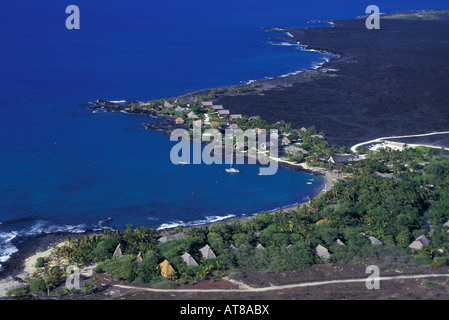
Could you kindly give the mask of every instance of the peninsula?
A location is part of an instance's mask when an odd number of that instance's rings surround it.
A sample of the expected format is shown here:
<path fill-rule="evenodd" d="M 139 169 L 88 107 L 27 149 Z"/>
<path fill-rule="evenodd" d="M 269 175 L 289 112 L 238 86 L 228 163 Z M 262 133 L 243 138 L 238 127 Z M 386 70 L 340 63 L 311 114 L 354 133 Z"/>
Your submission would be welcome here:
<path fill-rule="evenodd" d="M 162 101 L 135 102 L 123 105 L 99 100 L 94 107 L 167 117 L 168 129 L 201 121 L 201 125 L 220 126 L 230 122 L 239 126 L 280 128 L 287 155 L 283 162 L 303 164 L 338 174 L 342 178 L 331 189 L 303 206 L 259 215 L 249 220 L 223 222 L 204 227 L 180 228 L 163 233 L 153 229 L 129 226 L 126 230 L 108 231 L 69 239 L 66 243 L 54 247 L 50 255 L 39 260 L 26 279 L 27 283 L 9 291 L 9 296 L 38 298 L 52 293 L 57 296 L 77 295 L 79 299 L 135 298 L 172 299 L 173 292 L 182 298 L 210 299 L 212 294 L 219 299 L 279 298 L 280 293 L 289 299 L 307 298 L 348 299 L 397 297 L 407 299 L 429 296 L 447 299 L 447 279 L 449 272 L 449 182 L 449 159 L 439 150 L 421 146 L 396 150 L 385 148 L 374 150 L 356 148 L 352 154 L 349 146 L 384 137 L 412 136 L 417 139 L 429 132 L 447 132 L 449 115 L 446 107 L 449 89 L 448 65 L 445 58 L 449 55 L 449 22 L 447 11 L 429 14 L 418 12 L 384 16 L 380 30 L 366 30 L 363 19 L 333 21 L 333 28 L 279 29 L 294 35 L 288 41 L 297 41 L 311 49 L 329 52 L 339 55 L 318 68 L 288 76 L 257 81 L 248 85 L 198 91 Z M 61 287 L 65 268 L 68 264 L 87 265 L 92 263 L 96 264 L 90 276 L 83 280 L 83 288 L 74 290 Z M 390 284 L 382 291 L 368 291 L 364 285 L 356 287 L 366 276 L 366 266 L 376 264 Z M 449 141 L 442 134 L 436 143 L 444 147 Z M 331 290 L 313 290 L 317 286 L 330 286 Z M 216 112 L 206 112 L 214 106 L 220 106 Z M 225 105 L 227 113 L 219 112 Z M 119 294 L 115 290 L 126 290 Z"/>

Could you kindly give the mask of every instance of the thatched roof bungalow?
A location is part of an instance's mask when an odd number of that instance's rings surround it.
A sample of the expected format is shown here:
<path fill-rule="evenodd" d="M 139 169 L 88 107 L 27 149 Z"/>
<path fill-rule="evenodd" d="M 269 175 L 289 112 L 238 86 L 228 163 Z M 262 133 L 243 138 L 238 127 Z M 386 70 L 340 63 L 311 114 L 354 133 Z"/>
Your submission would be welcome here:
<path fill-rule="evenodd" d="M 122 244 L 118 244 L 118 245 L 115 250 L 113 254 L 113 258 L 117 258 L 122 256 L 123 255 L 123 251 L 125 251 L 121 249 L 123 249 L 121 245 Z"/>
<path fill-rule="evenodd" d="M 189 266 L 198 266 L 198 264 L 190 254 L 186 252 L 185 254 L 181 256 L 181 259 Z"/>
<path fill-rule="evenodd" d="M 205 108 L 212 108 L 213 104 L 213 102 L 211 101 L 203 101 L 201 104 L 202 107 Z"/>
<path fill-rule="evenodd" d="M 175 271 L 168 261 L 166 259 L 161 263 L 159 265 L 161 271 L 161 275 L 164 277 L 169 277 L 174 274 Z"/>
<path fill-rule="evenodd" d="M 190 119 L 199 119 L 199 117 L 192 111 L 189 113 L 188 113 L 187 117 Z"/>
<path fill-rule="evenodd" d="M 414 250 L 420 250 L 422 249 L 424 245 L 429 245 L 431 244 L 431 240 L 430 240 L 424 235 L 422 235 L 419 237 L 409 245 L 409 249 L 410 248 Z"/>
<path fill-rule="evenodd" d="M 218 116 L 221 117 L 229 117 L 230 113 L 230 111 L 228 110 L 224 110 L 224 109 L 222 110 L 218 110 Z"/>
<path fill-rule="evenodd" d="M 329 259 L 331 255 L 330 254 L 327 248 L 324 247 L 320 245 L 319 245 L 315 248 L 314 252 L 320 257 L 324 259 Z"/>
<path fill-rule="evenodd" d="M 175 120 L 176 125 L 177 124 L 184 124 L 185 122 L 185 120 L 183 118 L 179 117 Z"/>
<path fill-rule="evenodd" d="M 203 258 L 206 259 L 215 259 L 216 257 L 215 253 L 212 250 L 209 245 L 206 244 L 204 247 L 199 250 L 201 253 Z"/>

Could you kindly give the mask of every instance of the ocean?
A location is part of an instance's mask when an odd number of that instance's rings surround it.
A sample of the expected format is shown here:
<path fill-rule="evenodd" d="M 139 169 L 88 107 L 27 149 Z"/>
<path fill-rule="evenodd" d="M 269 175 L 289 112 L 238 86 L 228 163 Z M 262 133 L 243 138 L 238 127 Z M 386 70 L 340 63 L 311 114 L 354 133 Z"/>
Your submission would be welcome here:
<path fill-rule="evenodd" d="M 174 166 L 168 157 L 173 143 L 161 132 L 146 130 L 140 123 L 159 120 L 143 116 L 118 113 L 93 112 L 87 108 L 88 102 L 100 99 L 137 101 L 176 96 L 193 90 L 245 83 L 251 80 L 279 76 L 317 66 L 327 59 L 326 54 L 301 50 L 300 46 L 270 39 L 280 35 L 266 30 L 279 27 L 331 27 L 326 23 L 314 20 L 353 18 L 364 14 L 367 4 L 359 1 L 235 0 L 102 1 L 77 0 L 71 3 L 53 0 L 39 1 L 24 0 L 0 3 L 0 177 L 0 265 L 5 263 L 19 249 L 16 243 L 20 239 L 45 233 L 64 232 L 78 232 L 106 227 L 123 228 L 128 224 L 162 228 L 183 224 L 194 225 L 273 209 L 305 201 L 323 186 L 321 177 L 281 168 L 275 176 L 258 176 L 258 166 L 241 165 L 239 175 L 225 174 L 225 166 Z M 401 10 L 445 8 L 446 1 L 401 1 L 376 1 L 382 12 Z M 80 8 L 80 30 L 67 30 L 65 8 L 72 3 Z"/>

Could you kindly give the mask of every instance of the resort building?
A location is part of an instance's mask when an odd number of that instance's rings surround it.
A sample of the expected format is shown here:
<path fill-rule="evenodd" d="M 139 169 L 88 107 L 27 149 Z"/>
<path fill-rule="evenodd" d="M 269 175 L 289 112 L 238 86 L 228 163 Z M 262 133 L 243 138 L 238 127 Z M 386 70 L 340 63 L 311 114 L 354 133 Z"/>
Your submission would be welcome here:
<path fill-rule="evenodd" d="M 287 155 L 293 155 L 299 152 L 300 152 L 304 155 L 308 155 L 308 151 L 302 148 L 297 147 L 293 146 L 290 146 L 284 149 L 284 150 Z"/>
<path fill-rule="evenodd" d="M 229 119 L 231 120 L 235 120 L 243 117 L 242 116 L 241 114 L 233 114 L 231 115 L 230 115 Z"/>
<path fill-rule="evenodd" d="M 230 113 L 229 110 L 224 110 L 225 109 L 221 110 L 218 110 L 218 116 L 221 117 L 227 117 L 225 118 L 229 117 Z"/>
<path fill-rule="evenodd" d="M 419 237 L 409 245 L 409 249 L 410 248 L 414 250 L 420 250 L 422 249 L 424 245 L 430 245 L 431 243 L 431 241 L 424 235 L 422 235 Z"/>
<path fill-rule="evenodd" d="M 201 120 L 196 120 L 193 122 L 193 126 L 198 128 L 202 126 L 203 125 L 203 121 Z"/>
<path fill-rule="evenodd" d="M 167 101 L 165 101 L 164 104 L 164 109 L 172 109 L 174 106 Z"/>
<path fill-rule="evenodd" d="M 198 266 L 198 264 L 190 254 L 186 252 L 185 254 L 181 256 L 181 259 L 189 266 Z"/>
<path fill-rule="evenodd" d="M 139 108 L 152 106 L 151 105 L 151 103 L 149 102 L 143 102 L 139 101 L 137 104 L 138 109 Z"/>
<path fill-rule="evenodd" d="M 329 158 L 329 162 L 336 164 L 348 164 L 352 161 L 358 161 L 360 160 L 358 155 L 356 154 L 334 154 Z"/>
<path fill-rule="evenodd" d="M 161 275 L 164 277 L 169 277 L 174 274 L 175 271 L 168 261 L 166 259 L 161 263 L 159 265 L 161 271 Z"/>
<path fill-rule="evenodd" d="M 331 255 L 330 254 L 327 248 L 324 247 L 320 245 L 318 245 L 315 249 L 314 251 L 320 258 L 325 259 L 329 259 Z"/>
<path fill-rule="evenodd" d="M 179 112 L 183 112 L 184 113 L 188 112 L 188 109 L 180 107 L 181 106 L 179 106 L 175 108 L 175 111 Z"/>
<path fill-rule="evenodd" d="M 185 122 L 185 120 L 183 118 L 179 117 L 175 120 L 176 125 L 177 124 L 184 124 Z"/>
<path fill-rule="evenodd" d="M 291 141 L 286 137 L 284 138 L 283 138 L 281 142 L 282 146 L 287 146 L 291 144 Z"/>
<path fill-rule="evenodd" d="M 216 256 L 212 250 L 209 245 L 206 244 L 204 247 L 199 250 L 201 253 L 203 258 L 206 259 L 215 259 L 216 257 Z"/>
<path fill-rule="evenodd" d="M 259 146 L 259 151 L 265 152 L 263 151 L 271 150 L 271 149 L 276 147 L 275 143 L 272 141 L 271 141 L 267 143 L 266 142 L 262 142 Z"/>
<path fill-rule="evenodd" d="M 113 254 L 113 258 L 117 258 L 122 256 L 123 254 L 121 244 L 118 244 L 118 245 L 115 250 Z"/>
<path fill-rule="evenodd" d="M 141 263 L 143 259 L 142 256 L 141 252 L 140 251 L 135 260 L 136 261 L 134 262 L 138 264 Z"/>
<path fill-rule="evenodd" d="M 186 116 L 190 119 L 199 119 L 199 117 L 192 111 Z"/>
<path fill-rule="evenodd" d="M 369 236 L 368 239 L 371 243 L 373 245 L 383 245 L 383 242 L 371 236 Z"/>
<path fill-rule="evenodd" d="M 202 107 L 205 108 L 212 108 L 213 104 L 213 102 L 209 101 L 203 101 L 201 104 Z"/>
<path fill-rule="evenodd" d="M 212 108 L 215 112 L 218 112 L 219 110 L 223 110 L 223 106 L 221 105 L 213 105 Z"/>

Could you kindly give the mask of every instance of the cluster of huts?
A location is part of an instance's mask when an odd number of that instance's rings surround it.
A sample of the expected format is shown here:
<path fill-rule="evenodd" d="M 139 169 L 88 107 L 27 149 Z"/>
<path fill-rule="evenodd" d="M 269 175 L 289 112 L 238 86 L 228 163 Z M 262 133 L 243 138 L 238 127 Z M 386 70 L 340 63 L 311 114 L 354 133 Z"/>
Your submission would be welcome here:
<path fill-rule="evenodd" d="M 412 242 L 408 247 L 414 251 L 420 251 L 423 247 L 431 244 L 431 240 L 424 235 L 421 235 Z M 165 277 L 170 277 L 175 271 L 168 260 L 166 259 L 161 263 L 159 264 L 161 275 Z M 318 244 L 314 250 L 315 254 L 324 260 L 330 260 L 331 254 L 327 248 L 322 245 Z M 207 244 L 199 250 L 203 259 L 217 259 L 215 254 L 208 244 Z M 186 252 L 181 257 L 182 261 L 189 266 L 198 266 L 198 262 L 193 257 L 190 253 Z M 176 234 L 168 234 L 158 239 L 158 241 L 163 242 L 185 238 L 183 232 Z M 116 248 L 113 254 L 114 259 L 123 255 L 123 248 L 120 243 Z M 369 240 L 372 245 L 383 245 L 383 242 L 371 236 L 367 236 L 362 233 Z M 140 252 L 135 259 L 136 264 L 142 262 L 142 255 Z M 335 239 L 335 244 L 342 246 L 346 246 L 344 242 L 340 239 Z M 315 224 L 318 225 L 327 222 L 327 219 L 321 219 Z M 259 243 L 255 248 L 257 250 L 262 250 L 264 249 L 263 245 Z M 449 233 L 449 220 L 443 225 L 447 227 Z M 230 246 L 231 249 L 238 250 L 232 243 Z"/>
<path fill-rule="evenodd" d="M 175 271 L 167 259 L 166 259 L 161 263 L 159 264 L 161 275 L 165 277 L 170 277 Z M 207 244 L 199 250 L 203 259 L 216 259 L 216 256 L 208 244 Z M 184 239 L 184 233 L 179 233 L 174 235 L 168 234 L 158 239 L 159 242 L 165 242 L 171 240 Z M 187 252 L 180 258 L 189 266 L 198 266 L 198 264 L 192 256 Z M 122 256 L 124 249 L 120 243 L 116 248 L 113 254 L 113 258 L 117 258 Z M 135 263 L 141 263 L 143 259 L 142 257 L 142 253 L 139 253 L 135 259 Z"/>
<path fill-rule="evenodd" d="M 420 251 L 425 246 L 431 245 L 432 241 L 423 234 L 415 239 L 408 247 L 413 251 Z M 331 255 L 328 249 L 321 245 L 318 245 L 313 251 L 321 258 L 325 260 L 330 259 Z M 382 241 L 379 240 L 371 236 L 366 237 L 372 245 L 383 245 Z M 336 239 L 335 243 L 342 246 L 346 246 L 340 239 Z M 448 228 L 449 233 L 449 220 L 443 225 Z M 326 219 L 321 220 L 316 223 L 318 225 L 326 221 Z"/>
<path fill-rule="evenodd" d="M 242 114 L 231 114 L 229 110 L 223 108 L 223 105 L 215 105 L 210 101 L 205 101 L 201 103 L 201 107 L 207 109 L 212 113 L 218 114 L 218 117 L 233 120 L 240 118 L 242 118 Z M 200 121 L 199 116 L 192 111 L 188 108 L 184 108 L 170 103 L 166 101 L 161 109 L 173 109 L 174 111 L 186 113 L 188 119 L 192 119 L 194 121 Z M 185 120 L 181 117 L 179 117 L 174 121 L 178 124 L 184 124 Z M 219 126 L 219 123 L 211 123 L 212 126 Z M 201 122 L 197 124 L 203 124 Z"/>

